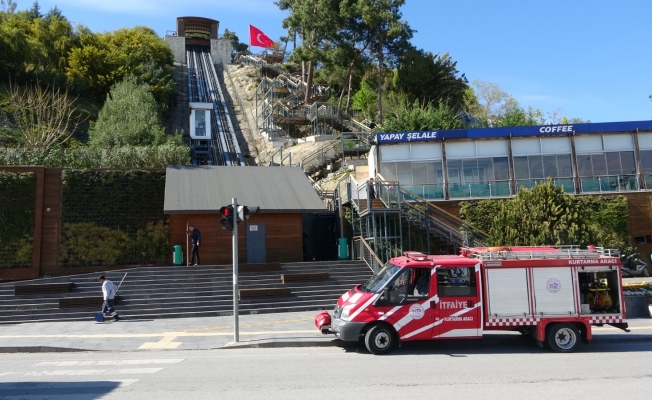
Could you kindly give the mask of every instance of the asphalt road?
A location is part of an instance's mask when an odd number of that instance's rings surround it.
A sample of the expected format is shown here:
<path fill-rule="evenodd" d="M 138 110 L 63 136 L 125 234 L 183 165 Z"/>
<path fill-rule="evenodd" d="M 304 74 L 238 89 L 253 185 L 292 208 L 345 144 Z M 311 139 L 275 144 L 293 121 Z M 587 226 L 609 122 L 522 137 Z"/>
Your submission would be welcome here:
<path fill-rule="evenodd" d="M 652 377 L 652 342 L 632 343 L 607 343 L 585 347 L 575 354 L 555 354 L 539 348 L 523 339 L 510 344 L 481 346 L 473 342 L 443 342 L 409 343 L 388 356 L 372 356 L 362 348 L 334 348 L 245 349 L 164 351 L 3 354 L 0 360 L 0 399 L 62 399 L 79 400 L 104 399 L 300 399 L 350 398 L 357 399 L 529 399 L 613 399 L 623 397 L 646 398 Z"/>

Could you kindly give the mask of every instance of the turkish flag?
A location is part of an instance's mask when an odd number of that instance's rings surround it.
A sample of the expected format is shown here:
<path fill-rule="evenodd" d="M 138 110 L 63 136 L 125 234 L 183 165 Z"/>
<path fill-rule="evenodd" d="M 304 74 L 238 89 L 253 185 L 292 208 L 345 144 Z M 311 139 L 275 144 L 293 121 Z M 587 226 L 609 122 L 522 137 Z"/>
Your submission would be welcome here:
<path fill-rule="evenodd" d="M 257 46 L 267 48 L 273 47 L 274 41 L 267 36 L 260 30 L 254 26 L 250 25 L 250 46 Z"/>

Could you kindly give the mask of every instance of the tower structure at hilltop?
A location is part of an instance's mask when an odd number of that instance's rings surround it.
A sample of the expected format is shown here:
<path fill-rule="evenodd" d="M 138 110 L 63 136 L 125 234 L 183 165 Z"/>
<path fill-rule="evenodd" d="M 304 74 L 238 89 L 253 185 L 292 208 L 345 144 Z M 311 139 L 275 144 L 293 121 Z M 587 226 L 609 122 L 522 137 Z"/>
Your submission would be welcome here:
<path fill-rule="evenodd" d="M 210 48 L 211 56 L 215 62 L 230 61 L 232 46 L 229 40 L 218 38 L 219 21 L 212 19 L 200 17 L 177 17 L 176 31 L 168 31 L 165 36 L 165 40 L 172 50 L 175 62 L 186 64 L 186 45 L 193 45 L 206 46 Z"/>

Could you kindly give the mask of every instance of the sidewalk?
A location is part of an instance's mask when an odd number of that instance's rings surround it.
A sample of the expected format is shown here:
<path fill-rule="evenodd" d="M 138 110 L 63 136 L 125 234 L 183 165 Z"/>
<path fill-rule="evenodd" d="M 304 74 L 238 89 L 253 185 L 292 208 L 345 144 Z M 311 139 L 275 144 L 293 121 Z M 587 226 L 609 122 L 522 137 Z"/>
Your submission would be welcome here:
<path fill-rule="evenodd" d="M 333 335 L 323 335 L 314 326 L 313 319 L 318 311 L 243 315 L 239 319 L 240 328 L 239 343 L 234 343 L 233 317 L 178 318 L 172 319 L 138 320 L 122 319 L 118 322 L 95 323 L 90 315 L 88 322 L 60 322 L 34 323 L 0 326 L 0 352 L 83 351 L 125 351 L 173 349 L 193 349 L 202 350 L 226 348 L 343 346 Z M 634 319 L 629 321 L 630 333 L 608 326 L 594 328 L 594 343 L 607 342 L 652 342 L 652 319 Z M 483 342 L 492 343 L 513 339 L 508 336 L 521 334 L 509 332 L 486 333 Z"/>

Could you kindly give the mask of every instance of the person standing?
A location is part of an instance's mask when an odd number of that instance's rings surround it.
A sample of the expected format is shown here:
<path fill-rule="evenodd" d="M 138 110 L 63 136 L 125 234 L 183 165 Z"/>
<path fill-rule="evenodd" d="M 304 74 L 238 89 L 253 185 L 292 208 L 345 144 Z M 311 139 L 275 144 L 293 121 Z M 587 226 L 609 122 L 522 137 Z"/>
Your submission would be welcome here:
<path fill-rule="evenodd" d="M 199 252 L 199 248 L 201 239 L 201 235 L 199 230 L 192 225 L 189 225 L 189 231 L 187 232 L 190 236 L 192 242 L 191 259 L 190 265 L 196 266 L 200 264 Z"/>
<path fill-rule="evenodd" d="M 102 308 L 102 313 L 110 312 L 112 317 L 114 321 L 119 321 L 119 317 L 117 313 L 114 308 L 114 301 L 117 288 L 113 282 L 105 278 L 102 274 L 99 278 L 99 280 L 102 284 L 102 289 L 104 302 Z"/>
<path fill-rule="evenodd" d="M 369 199 L 375 199 L 376 197 L 376 193 L 375 189 L 374 180 L 373 178 L 369 178 L 368 183 L 368 189 Z"/>

